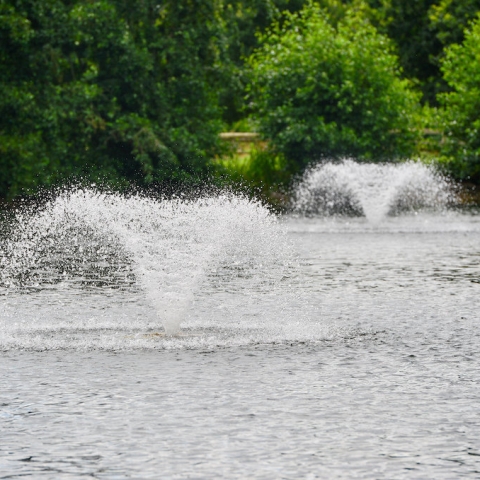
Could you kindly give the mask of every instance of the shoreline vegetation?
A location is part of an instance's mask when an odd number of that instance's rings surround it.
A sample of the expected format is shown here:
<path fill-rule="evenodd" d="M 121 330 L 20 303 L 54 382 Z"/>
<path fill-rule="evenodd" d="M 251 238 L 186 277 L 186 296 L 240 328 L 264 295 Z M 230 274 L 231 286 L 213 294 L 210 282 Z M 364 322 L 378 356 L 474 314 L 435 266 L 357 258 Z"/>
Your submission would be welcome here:
<path fill-rule="evenodd" d="M 194 0 L 187 2 L 146 0 L 4 0 L 0 5 L 0 196 L 2 202 L 32 198 L 69 185 L 94 184 L 122 191 L 142 190 L 170 195 L 216 188 L 238 189 L 280 210 L 285 208 L 293 182 L 315 163 L 350 158 L 363 162 L 395 162 L 413 159 L 437 165 L 438 169 L 466 188 L 463 197 L 479 203 L 480 169 L 480 0 L 421 0 L 413 3 L 394 0 Z"/>
<path fill-rule="evenodd" d="M 214 190 L 226 188 L 260 200 L 273 211 L 283 214 L 289 210 L 293 188 L 300 176 L 285 171 L 283 162 L 279 155 L 272 151 L 268 141 L 256 132 L 247 132 L 234 131 L 220 133 L 219 138 L 224 145 L 221 150 L 223 154 L 214 158 L 212 162 L 219 177 L 209 178 Z M 480 207 L 480 186 L 468 180 L 456 180 L 450 176 L 448 170 L 443 169 L 444 174 L 454 181 L 458 202 L 457 207 L 463 208 Z M 40 195 L 19 195 L 12 199 L 0 198 L 0 212 L 12 211 L 23 205 L 28 205 L 40 203 L 55 195 L 55 190 L 65 191 L 65 184 L 38 191 Z M 441 132 L 433 129 L 423 129 L 421 135 L 424 140 L 423 144 L 430 148 L 432 144 L 431 138 L 437 145 L 443 141 Z M 441 168 L 436 159 L 436 154 L 427 149 L 414 160 L 428 164 L 434 163 Z M 146 190 L 115 185 L 100 182 L 97 186 L 100 190 L 141 191 Z M 81 180 L 70 182 L 72 189 L 90 186 L 90 182 L 85 182 Z M 175 195 L 183 190 L 171 189 L 167 188 L 165 193 Z M 161 188 L 151 190 L 155 194 L 162 193 Z M 200 193 L 209 191 L 208 184 L 206 189 L 197 189 Z M 325 161 L 341 161 L 344 159 L 326 159 Z"/>
<path fill-rule="evenodd" d="M 228 144 L 227 153 L 213 160 L 226 170 L 231 182 L 245 185 L 247 193 L 255 195 L 276 211 L 282 212 L 286 210 L 290 202 L 292 184 L 296 180 L 284 172 L 280 161 L 275 161 L 275 154 L 269 150 L 269 143 L 257 132 L 223 132 L 218 135 L 222 141 Z M 457 195 L 460 205 L 465 207 L 474 206 L 480 206 L 480 186 L 467 180 L 457 182 Z M 432 140 L 437 144 L 442 142 L 442 134 L 439 130 L 423 129 L 421 133 L 424 140 L 424 145 L 431 149 Z M 428 163 L 435 163 L 435 152 L 425 150 L 422 155 L 418 157 L 417 161 Z M 268 167 L 264 167 L 263 163 L 269 163 Z M 448 176 L 448 171 L 444 170 L 444 174 Z"/>

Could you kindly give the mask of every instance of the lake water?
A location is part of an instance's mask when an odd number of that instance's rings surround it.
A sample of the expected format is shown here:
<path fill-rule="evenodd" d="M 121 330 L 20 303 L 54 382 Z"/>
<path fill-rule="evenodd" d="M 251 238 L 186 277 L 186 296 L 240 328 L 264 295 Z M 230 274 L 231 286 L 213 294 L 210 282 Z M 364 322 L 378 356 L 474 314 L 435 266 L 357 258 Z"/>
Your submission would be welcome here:
<path fill-rule="evenodd" d="M 0 317 L 0 478 L 103 479 L 150 478 L 194 479 L 213 478 L 297 479 L 302 478 L 428 479 L 480 478 L 480 216 L 449 211 L 386 216 L 373 222 L 363 217 L 285 216 L 278 220 L 245 200 L 226 199 L 163 215 L 173 236 L 155 236 L 143 221 L 123 238 L 135 238 L 137 247 L 121 248 L 116 244 L 72 242 L 72 238 L 93 238 L 71 215 L 78 211 L 78 197 L 84 202 L 83 211 L 100 223 L 94 194 L 66 199 L 59 215 L 57 202 L 40 220 L 21 218 L 30 227 L 4 241 Z M 129 225 L 125 211 L 134 211 L 135 203 L 121 201 L 111 208 L 110 218 Z M 181 334 L 164 336 L 161 316 L 171 314 L 181 322 Z M 220 258 L 202 238 L 218 238 L 227 229 Z M 154 296 L 159 285 L 177 296 Z M 193 223 L 202 235 L 191 245 Z M 159 270 L 146 265 L 156 259 L 165 266 Z M 155 246 L 174 245 L 175 252 L 164 252 Z M 139 256 L 138 245 L 150 252 Z"/>

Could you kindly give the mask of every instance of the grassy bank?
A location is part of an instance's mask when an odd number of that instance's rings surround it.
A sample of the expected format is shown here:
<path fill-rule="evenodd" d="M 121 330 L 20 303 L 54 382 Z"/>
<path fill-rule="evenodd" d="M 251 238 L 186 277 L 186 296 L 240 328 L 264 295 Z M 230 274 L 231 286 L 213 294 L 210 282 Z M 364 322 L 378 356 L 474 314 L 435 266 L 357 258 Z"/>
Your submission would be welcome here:
<path fill-rule="evenodd" d="M 240 188 L 248 194 L 259 198 L 275 210 L 283 210 L 288 206 L 292 179 L 292 174 L 287 168 L 286 162 L 282 156 L 272 151 L 267 142 L 261 139 L 259 134 L 243 132 L 227 132 L 219 135 L 227 145 L 227 153 L 215 161 L 227 183 Z"/>

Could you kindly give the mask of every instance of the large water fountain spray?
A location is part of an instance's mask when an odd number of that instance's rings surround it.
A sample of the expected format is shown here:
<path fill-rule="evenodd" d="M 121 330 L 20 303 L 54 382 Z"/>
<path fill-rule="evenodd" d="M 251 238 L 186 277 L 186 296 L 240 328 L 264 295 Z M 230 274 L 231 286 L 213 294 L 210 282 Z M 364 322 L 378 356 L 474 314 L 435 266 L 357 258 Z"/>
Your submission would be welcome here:
<path fill-rule="evenodd" d="M 388 215 L 410 210 L 427 209 L 442 209 L 455 199 L 449 181 L 432 167 L 422 163 L 410 161 L 405 163 L 389 164 L 358 163 L 348 159 L 338 163 L 322 163 L 308 170 L 298 184 L 294 194 L 293 207 L 296 212 L 321 215 L 350 214 L 363 215 L 372 223 L 378 223 Z"/>
<path fill-rule="evenodd" d="M 155 310 L 167 334 L 177 334 L 191 307 L 196 292 L 208 272 L 226 263 L 241 265 L 243 275 L 247 272 L 254 277 L 261 269 L 263 280 L 274 272 L 266 266 L 282 249 L 279 244 L 282 237 L 277 220 L 268 210 L 256 202 L 228 193 L 190 201 L 181 199 L 157 200 L 139 195 L 128 197 L 117 194 L 101 194 L 92 189 L 66 192 L 50 202 L 40 210 L 18 213 L 13 222 L 12 233 L 0 252 L 1 269 L 0 288 L 26 291 L 44 289 L 49 285 L 88 285 L 92 282 L 108 284 L 114 275 L 116 285 L 134 283 L 142 288 L 150 304 Z"/>

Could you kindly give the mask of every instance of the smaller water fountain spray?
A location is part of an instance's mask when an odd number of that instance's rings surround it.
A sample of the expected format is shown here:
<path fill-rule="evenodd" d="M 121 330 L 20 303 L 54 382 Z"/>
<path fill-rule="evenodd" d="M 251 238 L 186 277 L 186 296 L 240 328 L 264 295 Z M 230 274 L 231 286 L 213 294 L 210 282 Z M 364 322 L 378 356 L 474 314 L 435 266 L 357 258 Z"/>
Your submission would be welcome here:
<path fill-rule="evenodd" d="M 380 223 L 386 216 L 414 210 L 427 209 L 439 210 L 446 207 L 455 197 L 450 182 L 433 167 L 419 162 L 410 161 L 402 163 L 380 164 L 355 162 L 349 158 L 339 163 L 328 162 L 320 164 L 306 171 L 294 192 L 293 210 L 300 213 L 326 216 L 333 215 L 363 215 L 372 223 Z"/>

